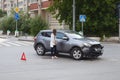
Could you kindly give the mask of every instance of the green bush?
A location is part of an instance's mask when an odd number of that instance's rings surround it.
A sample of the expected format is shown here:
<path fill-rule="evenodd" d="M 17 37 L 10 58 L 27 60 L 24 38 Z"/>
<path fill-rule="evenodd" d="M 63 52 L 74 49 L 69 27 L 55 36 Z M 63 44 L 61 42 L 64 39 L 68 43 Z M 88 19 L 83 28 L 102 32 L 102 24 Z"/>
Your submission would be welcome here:
<path fill-rule="evenodd" d="M 23 34 L 28 33 L 26 34 L 30 34 L 30 27 L 31 29 L 30 22 L 31 18 L 26 14 L 27 15 L 20 15 L 20 20 L 19 18 L 18 25 L 19 31 L 22 31 Z"/>
<path fill-rule="evenodd" d="M 31 33 L 34 37 L 40 30 L 47 29 L 48 28 L 48 24 L 43 20 L 42 20 L 40 16 L 37 16 L 33 18 L 34 19 L 31 19 L 30 23 L 31 29 Z"/>
<path fill-rule="evenodd" d="M 25 33 L 30 34 L 35 36 L 40 30 L 47 29 L 48 27 L 47 23 L 43 20 L 42 20 L 40 16 L 36 16 L 35 18 L 31 18 L 27 15 L 23 14 L 25 15 L 21 14 L 20 13 L 20 18 L 17 22 L 17 27 L 19 32 L 20 31 L 24 34 Z M 12 16 L 2 18 L 1 20 L 0 18 L 0 29 L 3 30 L 3 31 L 6 35 L 7 30 L 10 30 L 13 35 L 16 29 L 16 22 L 14 18 L 14 16 L 10 15 Z"/>
<path fill-rule="evenodd" d="M 6 17 L 2 18 L 0 22 L 1 24 L 0 25 L 0 29 L 3 30 L 4 33 L 6 33 L 8 29 L 9 30 L 13 33 L 14 30 L 15 32 L 15 21 L 13 17 L 13 16 L 9 17 Z"/>

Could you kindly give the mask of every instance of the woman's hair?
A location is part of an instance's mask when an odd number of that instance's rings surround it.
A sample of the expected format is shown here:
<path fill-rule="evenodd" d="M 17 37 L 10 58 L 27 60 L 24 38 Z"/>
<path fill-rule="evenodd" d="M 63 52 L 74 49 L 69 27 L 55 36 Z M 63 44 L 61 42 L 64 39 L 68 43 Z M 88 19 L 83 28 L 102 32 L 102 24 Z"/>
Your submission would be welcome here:
<path fill-rule="evenodd" d="M 53 29 L 53 34 L 56 35 L 56 29 Z"/>

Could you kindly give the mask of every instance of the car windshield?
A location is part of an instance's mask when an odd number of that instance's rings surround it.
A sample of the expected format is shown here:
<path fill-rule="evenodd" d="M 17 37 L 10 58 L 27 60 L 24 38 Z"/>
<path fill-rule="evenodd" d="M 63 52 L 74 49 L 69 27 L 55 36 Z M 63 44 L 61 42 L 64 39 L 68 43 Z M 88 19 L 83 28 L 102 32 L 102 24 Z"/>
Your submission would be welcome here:
<path fill-rule="evenodd" d="M 77 32 L 73 31 L 69 31 L 68 33 L 67 31 L 68 36 L 74 39 L 80 39 L 85 37 L 81 35 Z"/>

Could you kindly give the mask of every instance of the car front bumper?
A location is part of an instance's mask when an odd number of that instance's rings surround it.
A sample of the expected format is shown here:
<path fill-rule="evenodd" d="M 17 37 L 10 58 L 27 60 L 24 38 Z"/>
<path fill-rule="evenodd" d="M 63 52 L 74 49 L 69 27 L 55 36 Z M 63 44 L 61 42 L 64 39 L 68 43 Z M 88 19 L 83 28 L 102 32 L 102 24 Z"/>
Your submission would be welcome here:
<path fill-rule="evenodd" d="M 97 45 L 93 45 L 95 46 L 87 47 L 82 48 L 83 56 L 86 57 L 97 57 L 102 55 L 103 53 L 103 46 L 99 45 L 100 46 Z"/>

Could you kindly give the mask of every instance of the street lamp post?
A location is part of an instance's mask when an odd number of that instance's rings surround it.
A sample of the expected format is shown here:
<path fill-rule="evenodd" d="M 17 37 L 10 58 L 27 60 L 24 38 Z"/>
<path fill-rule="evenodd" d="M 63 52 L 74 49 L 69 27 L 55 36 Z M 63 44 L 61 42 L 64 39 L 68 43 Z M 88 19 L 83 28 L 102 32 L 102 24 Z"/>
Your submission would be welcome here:
<path fill-rule="evenodd" d="M 119 27 L 119 43 L 120 41 L 120 2 L 118 2 L 117 5 L 118 12 L 119 22 L 118 21 Z"/>
<path fill-rule="evenodd" d="M 73 0 L 73 31 L 75 31 L 75 0 Z"/>
<path fill-rule="evenodd" d="M 118 21 L 119 25 L 119 43 L 120 41 L 120 7 L 119 8 L 119 23 Z M 119 5 L 120 6 L 120 3 Z"/>
<path fill-rule="evenodd" d="M 41 0 L 37 0 L 38 2 L 38 15 L 42 14 L 41 13 Z"/>
<path fill-rule="evenodd" d="M 17 21 L 18 21 L 18 17 L 16 16 L 17 17 L 16 22 L 16 26 L 15 35 L 16 38 L 18 35 L 18 30 L 17 26 L 18 22 Z M 18 0 L 17 0 L 16 4 L 17 8 L 16 6 L 15 11 L 17 14 L 19 11 L 18 4 Z"/>

